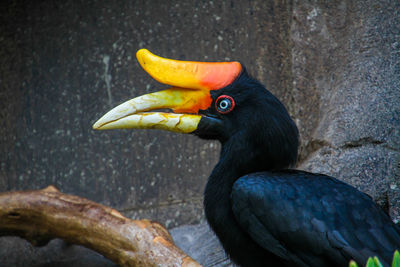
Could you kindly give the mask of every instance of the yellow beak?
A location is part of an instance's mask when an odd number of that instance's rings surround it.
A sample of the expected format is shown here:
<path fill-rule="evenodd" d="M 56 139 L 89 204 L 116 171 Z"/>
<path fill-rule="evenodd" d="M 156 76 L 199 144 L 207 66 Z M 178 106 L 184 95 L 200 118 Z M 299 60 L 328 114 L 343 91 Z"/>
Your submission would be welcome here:
<path fill-rule="evenodd" d="M 201 115 L 197 115 L 200 109 L 205 110 L 211 106 L 212 100 L 210 93 L 211 90 L 217 90 L 226 86 L 232 82 L 240 73 L 242 69 L 241 64 L 237 62 L 199 62 L 172 60 L 159 57 L 151 53 L 147 49 L 142 49 L 137 52 L 138 61 L 141 65 L 153 78 L 162 83 L 168 84 L 174 86 L 169 89 L 140 96 L 123 103 L 109 111 L 94 124 L 93 128 L 98 130 L 131 128 L 142 129 L 159 129 L 183 133 L 190 133 L 196 130 L 201 119 Z M 160 109 L 169 109 L 177 113 L 155 112 L 151 112 Z"/>
<path fill-rule="evenodd" d="M 172 131 L 174 132 L 189 133 L 195 130 L 201 118 L 201 115 L 182 114 L 159 112 L 146 112 L 149 111 L 159 109 L 185 110 L 185 106 L 191 108 L 196 100 L 208 95 L 203 95 L 204 91 L 188 90 L 177 88 L 172 88 L 166 90 L 148 94 L 135 98 L 123 103 L 111 110 L 98 120 L 92 127 L 97 130 L 130 128 L 143 129 L 159 129 Z"/>

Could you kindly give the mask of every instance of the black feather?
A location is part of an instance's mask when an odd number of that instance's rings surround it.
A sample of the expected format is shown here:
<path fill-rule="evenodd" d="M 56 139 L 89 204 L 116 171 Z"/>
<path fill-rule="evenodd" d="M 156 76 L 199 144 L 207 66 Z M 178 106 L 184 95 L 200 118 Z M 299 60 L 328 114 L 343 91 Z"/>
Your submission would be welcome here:
<path fill-rule="evenodd" d="M 279 172 L 264 172 L 247 175 L 241 178 L 234 183 L 231 197 L 232 201 L 232 207 L 235 217 L 245 232 L 249 233 L 253 240 L 265 249 L 281 256 L 282 246 L 285 252 L 284 257 L 288 257 L 294 262 L 304 263 L 308 266 L 345 266 L 352 259 L 356 259 L 360 264 L 364 264 L 370 255 L 380 255 L 381 262 L 388 265 L 392 257 L 394 251 L 399 245 L 400 236 L 388 215 L 375 205 L 370 197 L 352 187 L 329 176 L 314 174 L 301 171 L 281 171 Z M 280 246 L 278 252 L 276 247 L 270 245 L 279 241 Z M 386 229 L 393 229 L 387 233 Z M 272 236 L 275 240 L 271 241 Z"/>

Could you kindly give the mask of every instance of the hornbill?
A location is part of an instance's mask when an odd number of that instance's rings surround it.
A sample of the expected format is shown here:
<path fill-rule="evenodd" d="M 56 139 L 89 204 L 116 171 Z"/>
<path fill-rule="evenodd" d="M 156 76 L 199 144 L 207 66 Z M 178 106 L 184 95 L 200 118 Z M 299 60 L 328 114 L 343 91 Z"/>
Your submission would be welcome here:
<path fill-rule="evenodd" d="M 299 140 L 298 129 L 282 103 L 254 78 L 250 77 L 240 62 L 198 62 L 173 60 L 159 57 L 142 48 L 137 53 L 138 62 L 153 78 L 162 83 L 172 85 L 169 89 L 136 97 L 116 107 L 107 113 L 93 125 L 94 129 L 118 129 L 125 128 L 160 129 L 182 133 L 190 133 L 204 139 L 215 139 L 221 142 L 220 159 L 208 179 L 204 194 L 204 204 L 206 219 L 227 253 L 234 262 L 242 266 L 347 266 L 351 258 L 363 266 L 369 256 L 376 255 L 387 267 L 395 250 L 400 248 L 400 230 L 383 210 L 374 203 L 370 197 L 349 185 L 329 176 L 290 169 L 296 163 Z M 173 112 L 159 112 L 165 109 Z"/>

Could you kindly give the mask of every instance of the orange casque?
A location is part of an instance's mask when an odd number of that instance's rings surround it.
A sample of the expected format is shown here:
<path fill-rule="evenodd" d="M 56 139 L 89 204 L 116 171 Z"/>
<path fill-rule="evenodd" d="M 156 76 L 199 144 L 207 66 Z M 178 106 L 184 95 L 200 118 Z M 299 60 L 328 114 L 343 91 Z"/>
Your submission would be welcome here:
<path fill-rule="evenodd" d="M 212 101 L 209 91 L 223 88 L 233 82 L 243 69 L 239 62 L 207 62 L 185 61 L 175 60 L 163 58 L 155 55 L 146 49 L 140 49 L 136 55 L 139 62 L 143 69 L 156 80 L 161 83 L 173 86 L 171 89 L 175 89 L 175 87 L 182 88 L 200 90 L 195 95 L 189 98 L 197 100 L 195 101 L 190 101 L 185 105 L 173 108 L 173 112 L 180 112 L 197 113 L 199 109 L 207 109 L 210 105 Z"/>

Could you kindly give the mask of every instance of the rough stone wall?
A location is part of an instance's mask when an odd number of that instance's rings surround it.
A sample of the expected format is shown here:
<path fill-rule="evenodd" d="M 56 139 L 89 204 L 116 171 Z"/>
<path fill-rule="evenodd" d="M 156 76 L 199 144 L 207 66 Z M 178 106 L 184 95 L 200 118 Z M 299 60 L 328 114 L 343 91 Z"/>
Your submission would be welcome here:
<path fill-rule="evenodd" d="M 160 221 L 170 227 L 202 221 L 202 192 L 207 177 L 218 158 L 218 143 L 199 140 L 192 136 L 153 131 L 124 131 L 94 132 L 91 128 L 92 123 L 111 107 L 131 97 L 165 88 L 150 78 L 136 63 L 135 52 L 142 46 L 162 56 L 179 59 L 198 60 L 239 60 L 246 65 L 247 69 L 285 103 L 299 127 L 302 141 L 299 168 L 329 174 L 342 179 L 368 193 L 388 210 L 395 220 L 399 220 L 400 151 L 400 2 L 391 0 L 373 1 L 165 1 L 68 1 L 10 1 L 0 6 L 0 99 L 1 115 L 0 141 L 0 191 L 41 188 L 53 183 L 64 192 L 76 194 L 117 208 L 133 218 L 144 217 Z M 222 253 L 210 256 L 207 251 L 219 251 L 203 224 L 199 228 L 184 227 L 173 231 L 177 241 L 197 259 L 206 265 L 227 264 Z M 6 248 L 16 249 L 15 242 L 1 238 L 0 255 L 12 255 Z M 25 262 L 20 256 L 8 258 L 12 266 L 18 261 L 23 267 L 35 256 L 33 252 Z M 46 253 L 37 254 L 39 263 Z M 193 244 L 187 240 L 203 240 Z"/>
<path fill-rule="evenodd" d="M 310 96 L 301 93 L 296 99 L 294 116 L 300 118 L 298 123 L 303 135 L 303 157 L 300 168 L 337 177 L 367 193 L 388 210 L 395 221 L 400 221 L 400 104 L 400 1 L 323 1 L 311 2 L 295 1 L 293 9 L 293 23 L 291 24 L 293 87 L 295 96 L 304 91 L 310 91 Z M 318 106 L 314 100 L 307 104 L 307 100 L 317 96 Z M 305 117 L 301 112 L 307 112 Z"/>

